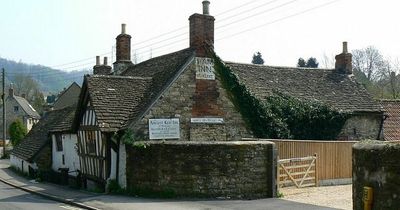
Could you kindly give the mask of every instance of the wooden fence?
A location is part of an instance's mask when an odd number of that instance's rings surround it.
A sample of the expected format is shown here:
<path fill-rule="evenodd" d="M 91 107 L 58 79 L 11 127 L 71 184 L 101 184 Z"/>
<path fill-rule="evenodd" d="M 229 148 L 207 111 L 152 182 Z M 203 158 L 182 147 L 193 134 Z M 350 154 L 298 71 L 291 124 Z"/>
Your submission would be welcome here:
<path fill-rule="evenodd" d="M 317 166 L 318 176 L 317 174 L 319 180 L 329 180 L 348 179 L 352 178 L 352 145 L 358 142 L 356 141 L 324 141 L 302 140 L 276 140 L 264 139 L 275 143 L 278 151 L 279 159 L 284 159 L 310 156 L 316 154 L 318 155 Z"/>

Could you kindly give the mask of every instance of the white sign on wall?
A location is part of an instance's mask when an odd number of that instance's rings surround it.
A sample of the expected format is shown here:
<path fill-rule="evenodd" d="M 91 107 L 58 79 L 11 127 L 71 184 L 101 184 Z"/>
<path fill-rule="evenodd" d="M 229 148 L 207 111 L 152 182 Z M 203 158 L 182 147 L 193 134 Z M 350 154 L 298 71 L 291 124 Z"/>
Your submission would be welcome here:
<path fill-rule="evenodd" d="M 215 80 L 215 76 L 214 65 L 213 59 L 209 58 L 206 58 L 196 57 L 196 79 Z"/>
<path fill-rule="evenodd" d="M 149 138 L 152 139 L 179 139 L 180 137 L 180 132 L 179 119 L 177 118 L 173 118 L 171 119 L 149 119 Z"/>
<path fill-rule="evenodd" d="M 195 123 L 212 124 L 220 124 L 224 123 L 224 119 L 222 118 L 191 118 L 191 123 Z"/>

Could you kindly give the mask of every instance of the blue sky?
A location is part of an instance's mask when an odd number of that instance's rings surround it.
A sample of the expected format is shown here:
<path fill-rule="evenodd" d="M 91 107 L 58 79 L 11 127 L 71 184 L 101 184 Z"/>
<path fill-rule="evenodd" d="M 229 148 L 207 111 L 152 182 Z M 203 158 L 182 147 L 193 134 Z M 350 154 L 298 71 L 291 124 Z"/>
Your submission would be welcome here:
<path fill-rule="evenodd" d="M 171 0 L 165 1 L 153 0 L 7 0 L 2 0 L 0 17 L 0 57 L 31 63 L 52 66 L 67 70 L 89 68 L 94 65 L 96 55 L 105 54 L 110 57 L 115 38 L 120 33 L 120 23 L 127 23 L 127 32 L 132 35 L 132 51 L 137 54 L 138 61 L 188 47 L 188 17 L 194 13 L 201 13 L 201 0 Z M 252 54 L 260 50 L 268 65 L 294 66 L 298 58 L 314 56 L 320 61 L 325 53 L 330 59 L 341 51 L 341 41 L 349 41 L 349 50 L 374 45 L 385 55 L 394 58 L 400 57 L 400 13 L 397 11 L 400 5 L 396 0 L 282 0 L 211 0 L 211 14 L 216 16 L 216 51 L 225 60 L 244 62 L 250 62 Z M 308 10 L 330 2 L 334 2 L 320 9 Z M 180 30 L 152 39 L 151 38 L 180 28 Z M 253 28 L 258 28 L 234 36 L 233 35 Z M 302 12 L 307 11 L 303 14 L 280 20 Z M 73 62 L 68 65 L 59 65 Z"/>

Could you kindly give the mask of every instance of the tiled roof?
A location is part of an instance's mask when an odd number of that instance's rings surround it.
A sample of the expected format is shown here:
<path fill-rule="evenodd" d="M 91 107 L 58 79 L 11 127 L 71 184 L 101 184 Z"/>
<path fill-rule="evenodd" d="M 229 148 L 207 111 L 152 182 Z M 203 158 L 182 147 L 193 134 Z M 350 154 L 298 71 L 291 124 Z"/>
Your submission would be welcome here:
<path fill-rule="evenodd" d="M 184 65 L 188 62 L 190 58 L 194 57 L 194 51 L 191 49 L 186 49 L 154 58 L 130 67 L 119 76 L 103 75 L 98 75 L 86 76 L 83 87 L 83 90 L 88 92 L 95 112 L 100 129 L 106 132 L 113 132 L 125 127 L 140 117 L 162 91 L 172 82 Z M 83 95 L 81 95 L 80 106 L 83 106 Z M 82 109 L 77 115 L 78 118 L 82 116 Z"/>
<path fill-rule="evenodd" d="M 72 132 L 72 125 L 75 114 L 76 108 L 76 103 L 72 106 L 70 106 L 56 111 L 61 111 L 62 117 L 60 116 L 58 119 L 57 123 L 53 124 L 49 129 L 49 132 Z"/>
<path fill-rule="evenodd" d="M 277 67 L 261 65 L 243 64 L 238 63 L 226 62 L 226 65 L 231 68 L 234 73 L 238 76 L 240 81 L 245 84 L 250 91 L 262 100 L 272 93 L 275 90 L 303 100 L 314 100 L 328 105 L 338 110 L 354 112 L 381 112 L 381 107 L 364 88 L 361 84 L 357 83 L 353 77 L 348 75 L 338 73 L 332 69 L 297 68 L 283 67 Z"/>
<path fill-rule="evenodd" d="M 392 140 L 400 140 L 400 100 L 382 100 L 381 103 L 385 111 L 385 115 L 387 115 L 387 117 L 385 121 L 384 120 L 383 131 L 384 139 L 389 141 Z"/>
<path fill-rule="evenodd" d="M 69 87 L 61 92 L 60 93 L 57 98 L 53 105 L 53 109 L 61 109 L 66 107 L 71 106 L 77 103 L 78 101 L 81 88 L 80 87 L 76 82 L 73 82 Z"/>
<path fill-rule="evenodd" d="M 25 98 L 17 96 L 13 95 L 15 96 L 13 96 L 20 105 L 27 115 L 28 115 L 33 118 L 40 119 L 40 115 L 38 113 L 29 103 Z"/>
<path fill-rule="evenodd" d="M 60 123 L 65 122 L 65 116 L 69 116 L 75 109 L 71 108 L 67 108 L 59 110 L 49 112 L 36 124 L 35 124 L 31 130 L 27 135 L 21 142 L 21 143 L 12 150 L 11 154 L 16 156 L 24 160 L 31 162 L 44 146 L 50 141 L 49 132 L 55 125 L 59 125 Z M 71 122 L 68 123 L 71 125 Z"/>
<path fill-rule="evenodd" d="M 194 50 L 189 48 L 183 50 L 161 56 L 153 58 L 133 66 L 129 68 L 121 74 L 124 76 L 147 77 L 152 78 L 153 84 L 153 91 L 158 92 L 162 90 L 166 84 L 168 84 L 185 64 L 189 58 L 194 57 Z"/>
<path fill-rule="evenodd" d="M 138 114 L 148 102 L 148 98 L 152 95 L 151 91 L 151 78 L 146 78 L 123 76 L 94 75 L 90 76 L 86 76 L 84 86 L 87 85 L 87 91 L 89 92 L 92 104 L 96 114 L 97 122 L 102 131 L 116 131 L 123 127 L 128 121 L 136 117 Z"/>

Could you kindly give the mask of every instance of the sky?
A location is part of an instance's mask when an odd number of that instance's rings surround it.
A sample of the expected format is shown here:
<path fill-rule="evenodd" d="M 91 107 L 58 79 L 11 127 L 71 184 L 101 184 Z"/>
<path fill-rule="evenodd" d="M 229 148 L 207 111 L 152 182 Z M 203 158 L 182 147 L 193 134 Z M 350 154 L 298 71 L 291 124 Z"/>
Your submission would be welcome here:
<path fill-rule="evenodd" d="M 95 55 L 108 56 L 111 61 L 115 58 L 115 38 L 120 32 L 121 23 L 127 23 L 127 33 L 132 36 L 132 54 L 137 62 L 189 47 L 188 18 L 192 13 L 202 13 L 202 0 L 83 0 L 0 0 L 0 57 L 33 64 L 40 64 L 68 71 L 91 68 L 95 63 Z M 349 50 L 360 49 L 372 45 L 379 49 L 383 55 L 391 59 L 400 58 L 400 11 L 400 2 L 395 0 L 228 0 L 210 0 L 210 12 L 215 18 L 215 50 L 220 57 L 227 61 L 250 63 L 254 53 L 260 51 L 267 65 L 280 66 L 295 66 L 299 57 L 307 58 L 315 56 L 324 68 L 323 60 L 334 62 L 334 56 L 342 51 L 342 41 L 348 41 Z"/>

